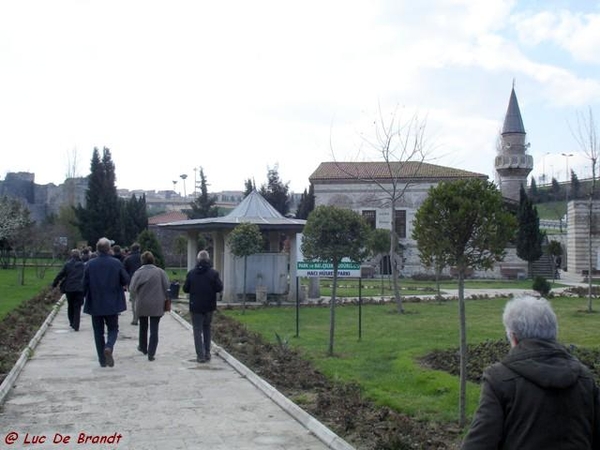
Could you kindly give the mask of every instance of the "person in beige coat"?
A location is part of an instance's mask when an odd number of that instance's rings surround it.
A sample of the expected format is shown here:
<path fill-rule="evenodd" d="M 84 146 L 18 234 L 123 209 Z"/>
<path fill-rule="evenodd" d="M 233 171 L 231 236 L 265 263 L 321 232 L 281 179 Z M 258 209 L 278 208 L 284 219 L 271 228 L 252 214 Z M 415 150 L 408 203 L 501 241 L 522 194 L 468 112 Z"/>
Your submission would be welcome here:
<path fill-rule="evenodd" d="M 162 269 L 156 266 L 154 256 L 151 252 L 147 251 L 141 254 L 141 260 L 142 266 L 134 272 L 129 285 L 130 293 L 136 297 L 136 306 L 139 323 L 139 333 L 138 350 L 148 356 L 148 361 L 154 361 L 158 344 L 159 324 L 160 320 L 164 313 L 165 300 L 168 298 L 169 281 L 166 272 Z M 148 336 L 148 324 L 150 325 L 149 330 L 149 339 Z"/>

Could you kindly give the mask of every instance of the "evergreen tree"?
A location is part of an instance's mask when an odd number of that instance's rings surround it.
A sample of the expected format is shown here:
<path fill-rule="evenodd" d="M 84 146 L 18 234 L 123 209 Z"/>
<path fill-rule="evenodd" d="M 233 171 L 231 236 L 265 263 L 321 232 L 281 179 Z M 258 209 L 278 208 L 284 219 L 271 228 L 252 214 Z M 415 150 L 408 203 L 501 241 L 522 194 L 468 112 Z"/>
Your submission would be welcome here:
<path fill-rule="evenodd" d="M 250 178 L 246 180 L 244 184 L 244 195 L 243 193 L 244 198 L 248 196 L 252 191 L 256 189 L 255 182 Z"/>
<path fill-rule="evenodd" d="M 528 198 L 524 188 L 521 185 L 520 194 L 520 199 L 519 208 L 517 216 L 518 221 L 517 242 L 517 256 L 529 263 L 529 276 L 532 277 L 532 263 L 537 260 L 543 255 L 542 246 L 544 235 L 540 230 L 539 225 L 539 219 L 536 207 L 532 205 L 532 201 Z"/>
<path fill-rule="evenodd" d="M 76 220 L 82 236 L 90 245 L 95 245 L 99 238 L 104 237 L 115 240 L 121 239 L 120 219 L 121 213 L 115 181 L 115 168 L 109 148 L 104 147 L 101 160 L 98 148 L 94 148 L 88 180 L 88 187 L 86 191 L 86 204 L 84 208 L 80 203 L 75 209 Z"/>
<path fill-rule="evenodd" d="M 156 236 L 152 231 L 148 230 L 143 230 L 137 238 L 137 242 L 139 243 L 142 252 L 147 251 L 152 252 L 155 258 L 155 265 L 164 269 L 165 267 L 165 263 L 161 246 Z"/>
<path fill-rule="evenodd" d="M 267 185 L 263 184 L 260 189 L 260 193 L 278 212 L 284 216 L 289 212 L 290 201 L 289 190 L 289 183 L 283 183 L 280 179 L 277 165 L 273 168 L 268 170 L 267 179 Z"/>
<path fill-rule="evenodd" d="M 570 198 L 573 199 L 577 199 L 581 198 L 581 184 L 577 176 L 573 170 L 571 170 L 571 189 Z"/>
<path fill-rule="evenodd" d="M 121 209 L 121 236 L 119 242 L 124 246 L 129 245 L 136 241 L 138 235 L 148 227 L 148 219 L 145 194 L 138 198 L 133 194 L 130 199 L 120 199 Z"/>
<path fill-rule="evenodd" d="M 312 183 L 311 183 L 308 191 L 305 189 L 300 199 L 298 207 L 296 213 L 296 218 L 306 220 L 314 208 L 315 204 L 314 187 Z"/>
<path fill-rule="evenodd" d="M 216 196 L 210 196 L 208 193 L 207 184 L 207 180 L 202 168 L 200 168 L 200 181 L 201 185 L 200 190 L 200 194 L 190 205 L 192 209 L 188 213 L 188 219 L 201 219 L 211 217 L 218 217 L 218 207 L 215 206 L 216 202 Z"/>
<path fill-rule="evenodd" d="M 559 182 L 555 179 L 557 178 L 552 178 L 551 197 L 550 201 L 556 201 L 561 199 L 561 188 Z"/>
<path fill-rule="evenodd" d="M 539 199 L 539 194 L 536 182 L 534 177 L 532 177 L 529 191 L 530 193 L 529 195 L 532 201 L 533 202 L 537 202 Z"/>

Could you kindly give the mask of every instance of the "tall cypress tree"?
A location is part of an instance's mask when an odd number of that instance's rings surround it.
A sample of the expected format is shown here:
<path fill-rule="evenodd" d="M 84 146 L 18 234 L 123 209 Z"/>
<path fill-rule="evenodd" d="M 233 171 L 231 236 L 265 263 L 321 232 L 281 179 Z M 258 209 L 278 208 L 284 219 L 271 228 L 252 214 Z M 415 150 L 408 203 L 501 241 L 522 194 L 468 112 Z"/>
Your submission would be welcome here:
<path fill-rule="evenodd" d="M 122 238 L 121 233 L 121 211 L 115 181 L 115 168 L 109 148 L 104 147 L 101 160 L 98 148 L 94 148 L 93 152 L 88 180 L 88 187 L 86 191 L 86 204 L 84 208 L 80 203 L 75 209 L 76 219 L 83 238 L 91 245 L 95 245 L 99 238 L 104 237 L 118 241 Z"/>
<path fill-rule="evenodd" d="M 311 183 L 308 191 L 305 189 L 301 195 L 298 207 L 296 213 L 296 218 L 301 219 L 307 219 L 309 214 L 314 209 L 315 205 L 314 187 L 312 183 Z"/>
<path fill-rule="evenodd" d="M 202 168 L 200 168 L 200 195 L 190 205 L 192 209 L 188 214 L 188 219 L 199 219 L 213 217 L 218 217 L 218 208 L 215 206 L 216 202 L 216 196 L 208 195 L 207 180 Z"/>
<path fill-rule="evenodd" d="M 532 277 L 532 263 L 540 258 L 543 254 L 542 245 L 544 237 L 544 233 L 540 231 L 539 224 L 539 219 L 537 209 L 527 195 L 523 186 L 521 186 L 520 193 L 520 198 L 519 209 L 517 215 L 518 222 L 517 243 L 517 256 L 528 262 L 528 268 L 529 276 Z"/>
<path fill-rule="evenodd" d="M 260 193 L 279 213 L 285 216 L 289 211 L 290 204 L 289 187 L 289 183 L 283 183 L 280 179 L 277 165 L 273 168 L 268 170 L 267 179 L 267 184 L 261 186 Z"/>

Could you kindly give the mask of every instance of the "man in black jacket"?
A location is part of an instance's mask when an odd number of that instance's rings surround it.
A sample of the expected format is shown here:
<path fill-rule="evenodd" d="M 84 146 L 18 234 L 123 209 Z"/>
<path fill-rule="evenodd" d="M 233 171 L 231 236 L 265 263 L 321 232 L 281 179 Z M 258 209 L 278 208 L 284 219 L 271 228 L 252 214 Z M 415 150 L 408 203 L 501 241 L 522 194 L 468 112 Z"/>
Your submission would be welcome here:
<path fill-rule="evenodd" d="M 216 302 L 217 294 L 223 290 L 223 285 L 218 272 L 211 267 L 209 255 L 207 251 L 203 250 L 197 254 L 197 266 L 187 273 L 183 289 L 184 293 L 189 293 L 189 308 L 192 320 L 195 347 L 197 358 L 197 362 L 202 363 L 210 361 L 211 357 L 210 351 L 211 341 L 211 326 L 213 311 L 216 311 Z"/>
<path fill-rule="evenodd" d="M 463 443 L 462 450 L 485 449 L 535 450 L 548 449 L 574 449 L 600 450 L 600 394 L 591 372 L 556 341 L 558 327 L 556 316 L 547 300 L 527 296 L 509 301 L 504 310 L 503 321 L 511 347 L 508 356 L 485 371 L 479 407 L 474 417 L 470 430 Z"/>
<path fill-rule="evenodd" d="M 84 263 L 81 259 L 79 249 L 73 249 L 70 254 L 70 259 L 64 265 L 53 281 L 52 286 L 55 287 L 60 284 L 60 289 L 66 296 L 68 307 L 67 313 L 70 327 L 76 331 L 79 331 L 80 323 L 81 309 L 84 301 L 83 288 Z"/>

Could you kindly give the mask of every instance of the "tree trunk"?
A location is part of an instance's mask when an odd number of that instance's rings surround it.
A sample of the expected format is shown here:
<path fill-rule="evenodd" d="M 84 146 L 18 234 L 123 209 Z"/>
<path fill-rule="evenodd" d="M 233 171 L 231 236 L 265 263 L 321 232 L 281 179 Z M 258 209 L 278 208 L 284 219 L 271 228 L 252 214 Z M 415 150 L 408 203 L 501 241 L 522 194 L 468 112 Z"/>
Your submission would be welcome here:
<path fill-rule="evenodd" d="M 589 203 L 588 220 L 588 311 L 590 314 L 593 310 L 592 305 L 592 293 L 593 289 L 592 276 L 592 242 L 593 208 L 593 202 L 592 195 L 590 195 Z"/>
<path fill-rule="evenodd" d="M 404 313 L 402 297 L 400 293 L 399 278 L 399 273 L 398 266 L 396 262 L 396 250 L 398 246 L 398 238 L 396 233 L 393 230 L 392 233 L 390 251 L 390 260 L 392 271 L 392 279 L 393 283 L 394 295 L 397 307 L 397 312 L 401 314 Z"/>
<path fill-rule="evenodd" d="M 459 268 L 458 284 L 460 335 L 460 378 L 459 401 L 459 427 L 463 428 L 466 424 L 466 396 L 467 366 L 467 357 L 466 319 L 464 293 L 464 276 L 465 268 Z"/>
<path fill-rule="evenodd" d="M 330 302 L 330 330 L 329 337 L 328 356 L 333 356 L 334 348 L 334 342 L 335 320 L 335 314 L 337 283 L 337 276 L 338 262 L 333 260 L 333 281 L 332 294 Z"/>
<path fill-rule="evenodd" d="M 243 285 L 242 306 L 242 314 L 245 314 L 246 294 L 246 289 L 247 283 L 246 279 L 247 271 L 247 256 L 244 256 L 244 264 L 243 281 Z"/>

